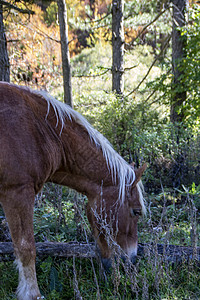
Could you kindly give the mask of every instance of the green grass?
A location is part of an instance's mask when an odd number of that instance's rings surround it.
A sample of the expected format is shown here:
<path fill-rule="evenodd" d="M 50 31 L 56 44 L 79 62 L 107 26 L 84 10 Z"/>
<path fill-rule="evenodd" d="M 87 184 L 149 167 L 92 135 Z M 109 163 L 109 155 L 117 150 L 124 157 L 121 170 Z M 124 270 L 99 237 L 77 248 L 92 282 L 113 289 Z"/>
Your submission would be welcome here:
<path fill-rule="evenodd" d="M 195 263 L 176 265 L 164 264 L 153 257 L 140 259 L 137 263 L 136 267 L 123 269 L 123 265 L 119 267 L 120 271 L 119 273 L 117 266 L 110 274 L 106 274 L 106 279 L 97 261 L 93 260 L 94 270 L 90 259 L 76 259 L 73 262 L 73 258 L 63 260 L 48 258 L 42 261 L 37 260 L 37 268 L 38 282 L 42 293 L 47 300 L 75 299 L 81 295 L 83 299 L 129 299 L 194 299 L 199 299 L 200 295 L 200 268 Z M 1 263 L 0 280 L 1 285 L 0 290 L 0 300 L 16 299 L 13 292 L 16 288 L 17 284 L 17 273 L 13 267 L 13 263 Z"/>
<path fill-rule="evenodd" d="M 41 260 L 37 259 L 36 265 L 38 281 L 41 292 L 45 296 L 47 300 L 66 299 L 88 299 L 137 299 L 141 300 L 148 299 L 190 299 L 194 300 L 200 298 L 200 268 L 199 263 L 192 262 L 174 265 L 169 263 L 161 256 L 152 256 L 147 254 L 145 257 L 139 258 L 135 267 L 115 263 L 112 272 L 108 274 L 102 268 L 100 262 L 96 260 L 72 258 L 68 259 L 48 258 Z M 199 227 L 199 213 L 194 216 L 191 204 L 199 204 L 199 199 L 193 188 L 193 194 L 182 193 L 180 198 L 180 191 L 173 195 L 169 192 L 164 194 L 150 195 L 147 199 L 147 208 L 148 213 L 146 218 L 140 220 L 139 225 L 139 242 L 147 242 L 186 245 L 191 246 L 192 242 L 191 229 L 195 226 L 198 243 Z M 34 223 L 36 240 L 41 241 L 45 240 L 66 242 L 72 240 L 86 241 L 86 239 L 92 240 L 90 231 L 87 220 L 84 214 L 84 208 L 86 204 L 86 198 L 65 188 L 59 187 L 52 185 L 47 185 L 39 198 L 37 207 L 35 209 Z M 0 275 L 0 299 L 5 300 L 16 299 L 15 292 L 18 281 L 18 274 L 13 262 L 1 262 Z M 66 201 L 59 202 L 61 198 Z"/>

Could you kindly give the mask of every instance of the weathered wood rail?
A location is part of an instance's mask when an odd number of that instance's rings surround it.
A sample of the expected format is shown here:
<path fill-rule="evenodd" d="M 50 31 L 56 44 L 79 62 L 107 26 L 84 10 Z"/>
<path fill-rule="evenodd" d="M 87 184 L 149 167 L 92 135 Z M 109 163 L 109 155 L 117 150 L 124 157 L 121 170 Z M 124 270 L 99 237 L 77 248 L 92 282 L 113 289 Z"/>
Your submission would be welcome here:
<path fill-rule="evenodd" d="M 40 242 L 36 244 L 37 256 L 41 258 L 42 257 L 48 257 L 48 256 L 64 258 L 72 257 L 74 256 L 78 258 L 97 258 L 98 254 L 94 243 L 88 243 L 71 242 L 67 243 L 51 242 Z M 175 263 L 180 262 L 192 260 L 196 260 L 200 262 L 200 247 L 195 248 L 189 247 L 171 245 L 155 244 L 138 244 L 138 255 L 139 257 L 152 255 L 157 256 L 161 259 L 166 261 Z M 14 260 L 14 255 L 13 246 L 11 242 L 0 242 L 0 261 Z"/>

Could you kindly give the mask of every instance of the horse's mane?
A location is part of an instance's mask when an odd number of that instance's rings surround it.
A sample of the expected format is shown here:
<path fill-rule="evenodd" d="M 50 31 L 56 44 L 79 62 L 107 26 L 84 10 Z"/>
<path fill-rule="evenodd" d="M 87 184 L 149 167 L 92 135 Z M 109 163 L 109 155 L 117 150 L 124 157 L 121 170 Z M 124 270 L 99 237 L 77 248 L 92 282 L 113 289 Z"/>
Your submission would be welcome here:
<path fill-rule="evenodd" d="M 50 105 L 54 109 L 57 120 L 57 124 L 61 122 L 61 134 L 63 129 L 65 125 L 65 121 L 66 117 L 69 119 L 74 121 L 84 127 L 88 133 L 89 136 L 96 146 L 101 149 L 106 160 L 107 166 L 111 173 L 113 182 L 115 185 L 118 180 L 119 186 L 119 200 L 120 198 L 123 204 L 124 201 L 126 188 L 132 185 L 135 179 L 135 173 L 133 168 L 115 151 L 109 142 L 102 134 L 92 127 L 90 123 L 79 113 L 71 108 L 70 106 L 59 101 L 45 91 L 34 90 L 30 90 L 31 93 L 38 95 L 45 99 L 47 103 L 47 112 L 46 117 L 48 116 L 50 109 Z M 137 186 L 139 194 L 140 201 L 142 208 L 143 213 L 145 213 L 145 206 L 144 204 L 142 184 L 138 182 Z M 26 91 L 28 89 L 25 87 Z"/>

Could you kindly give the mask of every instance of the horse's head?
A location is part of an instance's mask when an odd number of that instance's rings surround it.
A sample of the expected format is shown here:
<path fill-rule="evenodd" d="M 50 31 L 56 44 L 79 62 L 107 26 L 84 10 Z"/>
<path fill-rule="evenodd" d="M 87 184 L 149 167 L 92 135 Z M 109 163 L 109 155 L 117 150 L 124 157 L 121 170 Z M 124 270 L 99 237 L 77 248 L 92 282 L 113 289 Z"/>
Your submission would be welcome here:
<path fill-rule="evenodd" d="M 115 186 L 102 187 L 101 194 L 94 199 L 89 199 L 89 203 L 87 209 L 87 216 L 92 227 L 100 249 L 103 263 L 107 265 L 108 268 L 111 263 L 111 259 L 112 250 L 117 249 L 118 245 L 130 259 L 134 264 L 137 253 L 137 223 L 140 215 L 144 214 L 145 209 L 141 189 L 141 177 L 146 168 L 146 164 L 135 171 L 136 178 L 133 184 L 126 189 L 124 202 L 117 201 L 119 192 L 118 188 Z"/>

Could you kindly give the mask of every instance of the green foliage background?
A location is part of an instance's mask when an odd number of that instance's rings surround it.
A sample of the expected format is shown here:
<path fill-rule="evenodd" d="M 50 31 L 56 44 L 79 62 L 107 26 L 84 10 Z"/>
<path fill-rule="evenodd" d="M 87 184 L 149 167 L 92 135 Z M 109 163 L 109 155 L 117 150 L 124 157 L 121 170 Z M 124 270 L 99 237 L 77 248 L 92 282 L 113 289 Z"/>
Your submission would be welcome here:
<path fill-rule="evenodd" d="M 147 218 L 140 220 L 138 228 L 139 242 L 181 245 L 196 247 L 199 243 L 200 199 L 200 112 L 199 93 L 200 69 L 199 65 L 200 53 L 200 13 L 199 6 L 191 7 L 189 17 L 189 25 L 181 30 L 183 36 L 187 35 L 186 59 L 180 62 L 180 67 L 186 71 L 178 88 L 187 90 L 187 100 L 180 109 L 184 114 L 184 122 L 178 127 L 170 123 L 170 106 L 172 95 L 171 48 L 170 43 L 160 57 L 163 45 L 171 31 L 171 19 L 170 10 L 166 10 L 156 22 L 149 27 L 145 35 L 134 40 L 131 45 L 127 42 L 125 46 L 125 91 L 123 100 L 111 92 L 111 73 L 112 51 L 110 40 L 111 17 L 109 0 L 107 8 L 108 17 L 96 22 L 102 15 L 95 14 L 93 22 L 91 22 L 91 12 L 89 6 L 80 8 L 77 1 L 67 1 L 70 8 L 69 19 L 70 31 L 80 29 L 87 32 L 86 41 L 87 47 L 81 46 L 71 60 L 74 107 L 90 121 L 92 125 L 107 137 L 117 151 L 129 162 L 135 161 L 138 168 L 145 161 L 149 165 L 143 179 L 146 193 Z M 138 258 L 136 266 L 131 269 L 120 264 L 115 266 L 110 274 L 106 274 L 102 268 L 100 261 L 81 259 L 70 259 L 46 258 L 36 262 L 39 285 L 47 299 L 121 299 L 200 299 L 200 288 L 199 263 L 193 261 L 174 264 L 168 263 L 165 257 L 147 255 L 143 258 Z M 34 222 L 35 237 L 36 241 L 51 241 L 66 242 L 71 241 L 94 242 L 85 213 L 87 199 L 65 187 L 46 185 L 43 191 L 36 199 Z M 63 102 L 61 67 L 55 63 L 56 55 L 50 55 L 49 64 L 45 65 L 39 53 L 37 53 L 37 68 L 33 67 L 30 61 L 25 63 L 23 69 L 17 68 L 21 78 L 16 78 L 15 68 L 11 66 L 12 81 L 29 85 L 35 88 L 34 77 L 39 74 L 37 87 L 43 86 L 45 81 L 51 94 Z M 138 26 L 152 21 L 168 1 L 125 1 L 125 29 L 133 40 L 137 35 Z M 16 299 L 14 292 L 17 286 L 17 272 L 12 262 L 1 262 L 0 279 L 0 300 Z M 56 28 L 56 4 L 52 3 L 42 17 L 48 28 Z M 10 50 L 19 63 L 25 54 L 24 41 L 20 41 L 20 48 Z M 5 227 L 5 218 L 2 211 L 0 231 L 1 240 L 9 240 L 9 234 Z M 31 80 L 23 82 L 22 72 L 30 74 Z M 136 89 L 152 65 L 151 70 L 145 81 Z M 11 29 L 11 23 L 6 27 Z"/>

